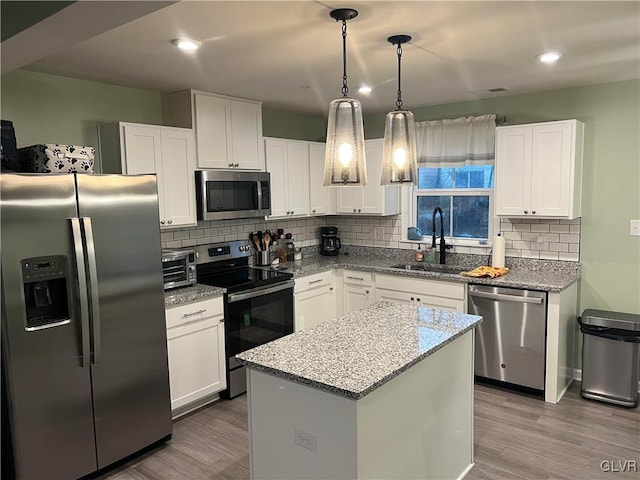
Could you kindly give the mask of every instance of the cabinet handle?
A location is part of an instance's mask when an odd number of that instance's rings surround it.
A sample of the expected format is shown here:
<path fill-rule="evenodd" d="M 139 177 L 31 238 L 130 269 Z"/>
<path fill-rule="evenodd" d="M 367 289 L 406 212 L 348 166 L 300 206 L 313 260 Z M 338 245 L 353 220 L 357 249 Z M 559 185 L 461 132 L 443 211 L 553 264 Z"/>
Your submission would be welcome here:
<path fill-rule="evenodd" d="M 235 163 L 234 165 L 235 167 L 239 167 L 239 163 Z"/>
<path fill-rule="evenodd" d="M 416 299 L 418 303 L 419 302 L 422 300 L 419 298 Z"/>
<path fill-rule="evenodd" d="M 413 301 L 414 301 L 414 297 L 410 297 L 410 300 Z"/>
<path fill-rule="evenodd" d="M 368 294 L 369 294 L 370 291 L 369 290 L 365 290 L 365 293 Z"/>
<path fill-rule="evenodd" d="M 528 210 L 524 210 L 524 213 L 527 214 L 528 214 Z"/>
<path fill-rule="evenodd" d="M 192 316 L 199 315 L 204 313 L 207 311 L 206 309 L 202 309 L 192 313 L 185 313 L 183 316 L 183 318 L 188 318 Z"/>
<path fill-rule="evenodd" d="M 219 323 L 224 323 L 224 318 L 221 318 L 219 321 Z"/>
<path fill-rule="evenodd" d="M 160 222 L 161 225 L 164 225 L 165 223 L 164 219 L 163 221 L 162 219 Z"/>
<path fill-rule="evenodd" d="M 233 163 L 229 163 L 228 165 L 229 167 L 233 167 L 235 165 Z"/>
<path fill-rule="evenodd" d="M 167 222 L 168 224 L 172 224 L 172 220 L 168 220 Z"/>
<path fill-rule="evenodd" d="M 364 281 L 364 279 L 365 278 L 361 277 L 348 276 L 345 278 L 350 279 Z"/>
<path fill-rule="evenodd" d="M 362 212 L 361 211 L 361 209 L 358 209 L 358 213 Z"/>
<path fill-rule="evenodd" d="M 315 208 L 313 211 L 312 209 L 312 213 L 316 213 L 316 212 Z"/>
<path fill-rule="evenodd" d="M 353 211 L 355 214 L 357 210 L 354 208 Z"/>
<path fill-rule="evenodd" d="M 296 213 L 292 210 L 291 213 L 292 214 Z"/>
<path fill-rule="evenodd" d="M 335 289 L 332 287 L 330 287 L 329 290 L 332 291 Z"/>
<path fill-rule="evenodd" d="M 536 214 L 536 211 L 534 210 L 533 209 L 532 214 Z"/>
<path fill-rule="evenodd" d="M 309 283 L 309 285 L 321 282 L 323 281 L 323 279 L 320 279 L 316 280 L 307 282 Z"/>

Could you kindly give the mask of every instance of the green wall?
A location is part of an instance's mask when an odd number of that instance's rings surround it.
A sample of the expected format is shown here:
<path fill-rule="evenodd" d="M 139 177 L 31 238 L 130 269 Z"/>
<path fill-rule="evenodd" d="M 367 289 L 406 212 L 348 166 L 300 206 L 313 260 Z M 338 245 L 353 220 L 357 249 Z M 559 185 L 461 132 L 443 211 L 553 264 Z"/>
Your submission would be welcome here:
<path fill-rule="evenodd" d="M 583 269 L 580 297 L 580 311 L 591 308 L 640 313 L 640 237 L 629 237 L 629 220 L 640 218 L 640 80 L 634 80 L 600 85 L 577 87 L 530 94 L 494 98 L 417 108 L 413 108 L 404 100 L 418 121 L 491 113 L 506 117 L 509 124 L 517 124 L 577 118 L 585 123 L 585 136 L 580 256 Z M 365 130 L 367 138 L 383 137 L 384 131 L 384 113 L 365 117 Z"/>
<path fill-rule="evenodd" d="M 584 160 L 581 259 L 583 266 L 580 309 L 597 308 L 640 313 L 640 237 L 629 237 L 629 219 L 640 219 L 640 80 L 613 83 L 417 108 L 410 107 L 417 121 L 489 113 L 505 116 L 510 124 L 577 118 L 585 123 L 585 145 Z M 19 70 L 0 77 L 1 117 L 14 122 L 19 147 L 43 142 L 97 145 L 95 125 L 99 121 L 124 121 L 155 124 L 162 124 L 167 117 L 167 98 L 160 93 Z M 263 132 L 265 136 L 282 137 L 315 141 L 323 139 L 326 128 L 325 117 L 286 112 L 265 107 L 263 111 Z M 365 131 L 368 138 L 383 137 L 384 113 L 365 116 Z"/>

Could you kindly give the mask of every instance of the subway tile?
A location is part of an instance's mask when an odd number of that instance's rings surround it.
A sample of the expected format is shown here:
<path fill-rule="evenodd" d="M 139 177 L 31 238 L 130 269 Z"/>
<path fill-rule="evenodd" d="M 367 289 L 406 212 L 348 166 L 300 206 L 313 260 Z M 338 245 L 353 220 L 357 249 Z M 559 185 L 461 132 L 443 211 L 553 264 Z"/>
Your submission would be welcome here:
<path fill-rule="evenodd" d="M 559 260 L 568 261 L 579 261 L 579 254 L 577 253 L 571 253 L 561 252 L 557 255 Z"/>
<path fill-rule="evenodd" d="M 530 248 L 530 242 L 518 241 L 513 241 L 512 247 L 515 249 L 524 250 L 529 250 Z"/>
<path fill-rule="evenodd" d="M 205 236 L 204 229 L 197 228 L 199 229 L 195 229 L 188 232 L 189 234 L 189 238 L 194 239 L 192 238 L 197 238 Z"/>
<path fill-rule="evenodd" d="M 580 249 L 580 245 L 578 244 L 570 244 L 568 245 L 569 249 L 569 252 L 572 253 L 579 253 Z"/>
<path fill-rule="evenodd" d="M 529 227 L 531 227 L 530 231 L 533 232 L 548 233 L 550 230 L 550 226 L 547 224 L 533 224 Z"/>
<path fill-rule="evenodd" d="M 182 246 L 181 240 L 176 240 L 172 241 L 166 242 L 165 248 L 181 248 Z"/>
<path fill-rule="evenodd" d="M 581 232 L 581 225 L 569 225 L 570 229 L 569 233 L 574 234 L 580 234 Z"/>
<path fill-rule="evenodd" d="M 178 231 L 174 232 L 174 240 L 179 240 L 188 239 L 189 237 L 189 231 L 185 230 L 183 231 Z"/>
<path fill-rule="evenodd" d="M 561 219 L 560 222 L 562 224 L 566 224 L 573 225 L 580 224 L 581 220 L 580 218 L 575 218 L 577 219 Z"/>
<path fill-rule="evenodd" d="M 504 232 L 503 237 L 504 235 L 505 240 L 521 240 L 521 233 L 517 232 Z"/>
<path fill-rule="evenodd" d="M 559 239 L 560 235 L 558 234 L 543 234 L 545 235 L 541 235 L 543 241 L 546 242 L 553 243 L 557 243 L 561 240 Z"/>
<path fill-rule="evenodd" d="M 531 225 L 529 224 L 513 224 L 513 230 L 516 231 L 523 231 L 530 232 L 531 230 Z"/>
<path fill-rule="evenodd" d="M 502 222 L 500 225 L 500 231 L 503 232 L 509 232 L 513 231 L 513 225 L 510 223 L 506 222 Z"/>
<path fill-rule="evenodd" d="M 540 259 L 551 260 L 558 260 L 558 252 L 540 252 L 540 256 L 539 257 Z"/>
<path fill-rule="evenodd" d="M 549 243 L 549 249 L 550 251 L 561 252 L 568 252 L 568 244 L 566 243 Z"/>
<path fill-rule="evenodd" d="M 506 256 L 519 257 L 521 256 L 521 250 L 513 249 L 505 249 L 505 254 Z"/>
<path fill-rule="evenodd" d="M 531 233 L 527 232 L 521 232 L 521 238 L 523 241 L 536 242 L 540 236 L 539 233 L 535 232 Z"/>
<path fill-rule="evenodd" d="M 174 239 L 174 232 L 161 232 L 161 241 L 164 242 L 173 241 Z"/>
<path fill-rule="evenodd" d="M 564 234 L 560 234 L 560 242 L 562 242 L 574 244 L 580 243 L 580 236 L 578 235 Z"/>
<path fill-rule="evenodd" d="M 559 224 L 557 225 L 551 225 L 549 229 L 550 234 L 551 233 L 569 233 L 570 231 L 570 225 Z"/>
<path fill-rule="evenodd" d="M 197 244 L 197 242 L 195 238 L 190 238 L 181 241 L 181 246 L 184 247 L 189 247 L 196 246 Z"/>
<path fill-rule="evenodd" d="M 523 258 L 541 258 L 541 253 L 537 251 L 531 250 L 523 250 L 521 254 L 519 256 Z"/>

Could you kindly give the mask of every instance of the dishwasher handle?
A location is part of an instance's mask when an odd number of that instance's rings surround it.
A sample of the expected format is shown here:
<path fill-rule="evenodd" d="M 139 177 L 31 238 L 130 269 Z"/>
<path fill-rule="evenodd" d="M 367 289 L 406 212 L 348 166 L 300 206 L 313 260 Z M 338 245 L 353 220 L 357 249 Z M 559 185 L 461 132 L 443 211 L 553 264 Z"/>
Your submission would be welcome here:
<path fill-rule="evenodd" d="M 508 295 L 501 294 L 476 291 L 469 291 L 469 296 L 483 298 L 494 300 L 507 301 L 521 303 L 542 304 L 545 298 L 539 297 L 528 297 Z"/>

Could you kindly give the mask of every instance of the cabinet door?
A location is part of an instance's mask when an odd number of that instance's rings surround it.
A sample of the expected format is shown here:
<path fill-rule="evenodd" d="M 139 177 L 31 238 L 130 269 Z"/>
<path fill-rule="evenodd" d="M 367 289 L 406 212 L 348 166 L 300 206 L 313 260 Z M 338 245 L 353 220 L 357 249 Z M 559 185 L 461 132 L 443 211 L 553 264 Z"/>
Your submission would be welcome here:
<path fill-rule="evenodd" d="M 343 290 L 343 299 L 344 307 L 343 312 L 345 314 L 372 304 L 374 299 L 373 287 L 352 285 L 345 284 Z"/>
<path fill-rule="evenodd" d="M 571 174 L 572 152 L 572 125 L 568 122 L 553 122 L 549 124 L 542 124 L 534 126 L 532 130 L 532 159 L 531 188 L 531 214 L 539 216 L 569 216 L 569 204 L 572 182 Z"/>
<path fill-rule="evenodd" d="M 195 124 L 197 147 L 197 164 L 199 168 L 229 168 L 231 161 L 231 102 L 227 99 L 194 93 Z"/>
<path fill-rule="evenodd" d="M 530 213 L 532 145 L 532 130 L 530 126 L 518 127 L 497 128 L 496 133 L 496 181 L 495 185 L 496 205 L 496 215 L 513 215 L 520 216 Z"/>
<path fill-rule="evenodd" d="M 325 143 L 309 143 L 309 181 L 310 215 L 327 215 L 336 213 L 335 199 L 336 193 L 336 188 L 323 186 L 323 182 L 325 155 Z"/>
<path fill-rule="evenodd" d="M 193 131 L 189 130 L 168 128 L 164 127 L 162 131 L 162 184 L 164 211 L 164 218 L 161 216 L 161 226 L 170 227 L 196 225 L 194 173 L 195 167 L 195 141 Z"/>
<path fill-rule="evenodd" d="M 171 398 L 171 409 L 175 410 L 226 389 L 226 380 L 224 350 L 224 327 L 221 300 L 210 302 L 198 302 L 167 310 L 167 320 L 170 325 L 181 321 L 185 322 L 167 330 L 169 371 Z M 169 322 L 173 316 L 178 317 L 176 322 Z M 203 308 L 212 306 L 217 308 Z"/>
<path fill-rule="evenodd" d="M 439 297 L 422 295 L 418 294 L 416 297 L 416 301 L 418 305 L 431 308 L 448 311 L 463 313 L 465 312 L 465 302 L 462 300 L 458 300 Z"/>
<path fill-rule="evenodd" d="M 287 173 L 287 144 L 286 140 L 272 139 L 265 139 L 266 163 L 267 169 L 271 174 L 270 180 L 271 184 L 271 208 L 272 212 L 270 217 L 277 217 L 286 216 L 288 211 L 287 196 L 287 186 L 288 182 Z"/>
<path fill-rule="evenodd" d="M 287 182 L 286 189 L 288 210 L 290 216 L 306 216 L 309 212 L 309 155 L 308 144 L 304 142 L 293 142 L 289 141 L 287 144 L 287 160 L 286 171 Z"/>
<path fill-rule="evenodd" d="M 230 102 L 231 118 L 231 162 L 240 169 L 259 170 L 263 171 L 265 166 L 262 144 L 262 110 L 260 104 L 231 100 Z"/>
<path fill-rule="evenodd" d="M 122 173 L 131 175 L 155 173 L 157 176 L 157 180 L 159 204 L 159 213 L 161 224 L 166 221 L 167 217 L 164 200 L 165 196 L 162 157 L 162 132 L 161 127 L 149 125 L 134 125 L 126 124 L 122 126 L 122 140 L 123 145 L 122 166 Z"/>
<path fill-rule="evenodd" d="M 333 286 L 325 286 L 320 288 L 310 290 L 296 294 L 295 299 L 295 331 L 298 331 L 313 327 L 326 321 L 336 318 L 336 298 Z"/>
<path fill-rule="evenodd" d="M 337 213 L 350 214 L 379 215 L 394 215 L 400 213 L 400 186 L 380 186 L 383 139 L 375 139 L 365 141 L 368 184 L 363 187 L 337 187 Z"/>

